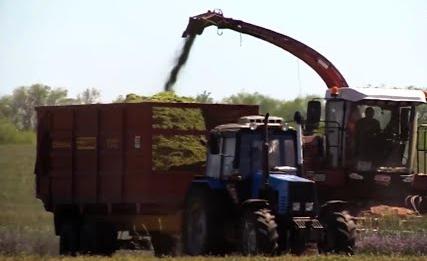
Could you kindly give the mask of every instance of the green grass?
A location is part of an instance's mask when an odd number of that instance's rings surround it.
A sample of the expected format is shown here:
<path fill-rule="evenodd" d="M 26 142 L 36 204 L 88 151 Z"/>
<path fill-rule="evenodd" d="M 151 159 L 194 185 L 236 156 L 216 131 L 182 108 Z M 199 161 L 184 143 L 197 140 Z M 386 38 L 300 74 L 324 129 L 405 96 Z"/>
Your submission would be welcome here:
<path fill-rule="evenodd" d="M 33 144 L 35 143 L 35 139 L 36 137 L 34 131 L 29 130 L 25 131 L 18 130 L 14 124 L 9 120 L 5 118 L 3 118 L 0 114 L 0 144 Z"/>
<path fill-rule="evenodd" d="M 35 145 L 0 145 L 0 224 L 3 226 L 27 226 L 45 228 L 51 226 L 52 219 L 52 215 L 44 211 L 42 204 L 39 200 L 35 198 L 35 178 L 33 173 L 35 158 Z"/>
<path fill-rule="evenodd" d="M 345 256 L 337 256 L 333 255 L 327 256 L 323 256 L 317 255 L 296 257 L 298 256 L 283 256 L 271 258 L 259 256 L 253 257 L 242 257 L 238 256 L 220 257 L 198 257 L 164 258 L 160 259 L 149 256 L 144 256 L 124 254 L 117 254 L 110 258 L 102 257 L 70 257 L 66 258 L 62 257 L 52 257 L 28 255 L 6 256 L 0 256 L 0 261 L 10 261 L 14 260 L 25 261 L 40 261 L 45 260 L 49 261 L 53 260 L 74 261 L 98 261 L 102 260 L 121 261 L 136 261 L 140 260 L 149 261 L 153 260 L 176 261 L 218 261 L 222 260 L 239 261 L 279 261 L 283 260 L 292 261 L 310 261 L 314 260 L 319 261 L 342 261 L 346 260 L 363 261 L 371 260 L 386 261 L 417 261 L 426 260 L 426 257 L 422 256 L 389 256 L 367 255 L 361 255 L 349 257 Z"/>
<path fill-rule="evenodd" d="M 52 214 L 45 211 L 40 201 L 35 198 L 35 178 L 33 172 L 35 157 L 35 145 L 0 145 L 0 249 L 0 253 L 4 253 L 9 254 L 21 252 L 26 253 L 53 254 L 57 252 L 58 238 L 54 235 L 53 226 L 53 218 Z"/>

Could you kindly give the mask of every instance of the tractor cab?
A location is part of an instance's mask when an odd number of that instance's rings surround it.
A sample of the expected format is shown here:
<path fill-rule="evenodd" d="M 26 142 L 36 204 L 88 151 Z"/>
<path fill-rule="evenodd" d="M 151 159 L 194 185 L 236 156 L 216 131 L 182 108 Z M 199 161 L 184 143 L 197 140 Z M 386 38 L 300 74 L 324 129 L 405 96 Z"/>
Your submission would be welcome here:
<path fill-rule="evenodd" d="M 263 152 L 265 139 L 264 116 L 255 116 L 248 116 L 240 118 L 238 122 L 218 126 L 211 131 L 207 163 L 207 176 L 225 180 L 237 176 L 242 179 L 250 177 L 256 173 L 262 173 L 264 161 Z M 291 174 L 295 174 L 299 166 L 297 160 L 296 131 L 283 125 L 283 119 L 278 117 L 269 117 L 268 122 L 268 170 L 279 170 L 284 173 Z"/>
<path fill-rule="evenodd" d="M 298 140 L 298 132 L 284 124 L 282 118 L 272 116 L 268 118 L 268 124 L 264 125 L 265 117 L 260 115 L 241 117 L 238 122 L 218 126 L 211 131 L 207 160 L 207 171 L 206 176 L 227 185 L 235 187 L 237 193 L 235 197 L 240 203 L 253 199 L 264 199 L 278 204 L 271 204 L 276 214 L 288 216 L 292 215 L 315 216 L 315 209 L 316 195 L 314 182 L 301 177 L 302 159 L 300 155 L 302 147 Z"/>
<path fill-rule="evenodd" d="M 410 183 L 414 167 L 416 152 L 417 127 L 416 106 L 427 102 L 424 93 L 418 90 L 411 90 L 376 88 L 331 88 L 326 93 L 326 101 L 323 115 L 324 121 L 320 121 L 321 109 L 322 105 L 320 101 L 310 101 L 308 108 L 307 121 L 305 127 L 305 149 L 313 151 L 313 144 L 317 145 L 318 153 L 317 162 L 311 158 L 307 158 L 305 166 L 308 174 L 317 181 L 329 187 L 339 187 L 349 182 L 361 185 L 365 189 L 359 190 L 358 186 L 351 186 L 366 196 L 379 191 L 374 185 L 378 185 L 382 188 L 391 186 L 393 182 L 398 183 Z"/>

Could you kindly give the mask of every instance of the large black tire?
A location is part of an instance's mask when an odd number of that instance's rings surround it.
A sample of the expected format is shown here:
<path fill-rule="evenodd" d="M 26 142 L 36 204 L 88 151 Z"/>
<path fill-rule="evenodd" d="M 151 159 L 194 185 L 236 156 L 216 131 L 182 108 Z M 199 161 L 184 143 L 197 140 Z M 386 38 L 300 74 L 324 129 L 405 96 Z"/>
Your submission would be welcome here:
<path fill-rule="evenodd" d="M 165 256 L 172 257 L 179 256 L 180 252 L 179 243 L 179 239 L 172 235 L 169 235 L 158 232 L 152 232 L 150 233 L 151 237 L 151 242 L 153 246 L 154 251 L 154 255 L 157 257 L 167 257 Z"/>
<path fill-rule="evenodd" d="M 340 212 L 333 212 L 324 217 L 322 222 L 326 230 L 325 236 L 319 244 L 319 252 L 328 253 L 333 253 L 350 255 L 354 255 L 356 236 L 356 226 L 351 215 L 345 211 Z"/>
<path fill-rule="evenodd" d="M 187 195 L 184 212 L 183 237 L 183 249 L 185 254 L 193 256 L 211 254 L 222 254 L 226 252 L 226 245 L 223 233 L 224 227 L 223 210 L 219 209 L 218 205 L 219 199 L 215 198 L 214 193 L 207 188 L 201 187 L 192 187 Z"/>
<path fill-rule="evenodd" d="M 98 250 L 98 254 L 106 256 L 111 256 L 118 248 L 117 230 L 116 229 L 112 224 L 106 223 L 101 223 L 97 225 L 98 231 L 97 236 Z"/>
<path fill-rule="evenodd" d="M 107 223 L 90 222 L 86 222 L 81 226 L 80 235 L 80 250 L 81 254 L 90 255 L 101 255 L 108 256 L 113 254 L 117 248 L 117 232 L 112 225 Z"/>
<path fill-rule="evenodd" d="M 98 251 L 97 232 L 96 223 L 90 222 L 86 222 L 81 226 L 80 233 L 80 253 L 84 255 L 96 255 Z"/>
<path fill-rule="evenodd" d="M 242 218 L 242 228 L 241 233 L 240 248 L 243 255 L 275 255 L 278 251 L 278 238 L 277 225 L 275 221 L 275 216 L 271 214 L 270 210 L 265 208 L 250 210 L 246 210 Z"/>
<path fill-rule="evenodd" d="M 79 229 L 77 225 L 71 220 L 64 220 L 60 227 L 59 236 L 60 234 L 59 251 L 60 255 L 69 256 L 75 256 L 79 250 Z"/>

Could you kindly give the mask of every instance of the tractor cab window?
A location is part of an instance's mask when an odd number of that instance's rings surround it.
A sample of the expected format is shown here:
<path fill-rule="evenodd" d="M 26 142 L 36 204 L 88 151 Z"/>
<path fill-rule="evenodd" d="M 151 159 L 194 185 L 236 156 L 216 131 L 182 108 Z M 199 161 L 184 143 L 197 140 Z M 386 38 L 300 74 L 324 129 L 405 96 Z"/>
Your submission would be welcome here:
<path fill-rule="evenodd" d="M 224 137 L 223 139 L 222 158 L 223 156 L 222 172 L 222 176 L 225 177 L 230 176 L 233 172 L 233 164 L 235 153 L 236 141 L 236 137 L 234 136 L 232 137 Z"/>
<path fill-rule="evenodd" d="M 214 146 L 218 149 L 212 150 L 211 148 L 208 153 L 207 162 L 207 176 L 217 178 L 230 176 L 233 172 L 234 168 L 233 164 L 235 155 L 236 139 L 235 134 L 231 133 L 224 133 L 221 136 L 216 138 L 215 143 L 217 144 L 210 144 L 210 146 Z"/>
<path fill-rule="evenodd" d="M 240 171 L 243 176 L 249 175 L 255 172 L 262 170 L 263 165 L 263 144 L 264 142 L 262 133 L 245 133 L 241 135 L 240 144 Z M 292 135 L 282 135 L 270 135 L 268 157 L 269 155 L 269 168 L 272 169 L 275 167 L 284 166 L 296 167 L 296 155 L 295 142 Z"/>
<path fill-rule="evenodd" d="M 365 101 L 352 105 L 348 126 L 348 134 L 351 139 L 351 155 L 350 156 L 352 168 L 359 171 L 369 171 L 383 168 L 404 167 L 408 164 L 409 138 L 409 119 L 412 113 L 415 113 L 414 109 L 408 104 L 403 102 L 383 101 Z"/>

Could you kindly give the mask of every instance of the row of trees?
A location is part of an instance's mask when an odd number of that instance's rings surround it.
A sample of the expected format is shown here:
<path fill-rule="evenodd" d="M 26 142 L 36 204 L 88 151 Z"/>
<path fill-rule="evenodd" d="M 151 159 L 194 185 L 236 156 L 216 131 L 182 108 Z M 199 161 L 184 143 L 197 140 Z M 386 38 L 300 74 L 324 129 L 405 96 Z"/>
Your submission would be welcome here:
<path fill-rule="evenodd" d="M 41 84 L 35 84 L 30 86 L 24 86 L 16 88 L 11 94 L 0 97 L 0 143 L 4 143 L 5 137 L 19 137 L 19 131 L 26 132 L 26 137 L 30 137 L 36 125 L 36 120 L 35 107 L 48 105 L 52 106 L 57 105 L 88 104 L 96 103 L 100 102 L 101 92 L 94 88 L 89 88 L 80 93 L 74 98 L 68 97 L 68 91 L 63 88 L 53 88 L 49 86 Z M 307 102 L 317 96 L 310 95 L 303 97 L 298 97 L 292 100 L 283 100 L 270 97 L 257 92 L 251 93 L 241 92 L 218 101 L 214 101 L 209 92 L 206 91 L 193 97 L 186 97 L 178 96 L 173 92 L 161 92 L 149 97 L 132 94 L 118 96 L 113 102 L 140 102 L 149 100 L 154 101 L 183 102 L 195 102 L 210 103 L 217 102 L 233 104 L 255 104 L 260 106 L 261 113 L 269 112 L 270 114 L 282 117 L 286 120 L 292 120 L 295 111 L 299 111 L 305 114 Z M 427 106 L 419 106 L 419 119 L 422 121 L 427 121 Z M 407 89 L 416 89 L 412 86 Z"/>
<path fill-rule="evenodd" d="M 25 137 L 24 142 L 31 138 L 31 135 L 36 126 L 36 113 L 34 108 L 38 106 L 72 105 L 75 104 L 91 104 L 100 102 L 101 92 L 94 88 L 89 88 L 80 93 L 74 98 L 68 97 L 68 91 L 64 88 L 53 88 L 49 86 L 41 84 L 35 84 L 30 86 L 22 86 L 15 89 L 11 94 L 0 97 L 0 143 L 4 143 L 8 140 L 19 140 L 21 136 L 25 133 Z M 206 91 L 193 97 L 186 97 L 178 96 L 172 92 L 162 92 L 150 97 L 139 96 L 134 94 L 129 94 L 125 96 L 120 95 L 112 102 L 139 102 L 147 100 L 178 102 L 193 102 L 210 103 L 217 102 L 239 104 L 255 104 L 259 105 L 262 113 L 270 112 L 273 115 L 281 116 L 288 120 L 292 118 L 294 112 L 298 110 L 304 112 L 306 104 L 313 96 L 300 97 L 290 101 L 275 99 L 259 93 L 249 93 L 241 92 L 218 101 L 214 101 L 209 92 Z"/>
<path fill-rule="evenodd" d="M 73 104 L 90 104 L 99 102 L 100 98 L 100 91 L 94 88 L 86 89 L 75 98 L 68 97 L 68 91 L 63 88 L 53 88 L 49 86 L 41 84 L 36 84 L 29 86 L 24 86 L 16 88 L 11 95 L 7 95 L 0 97 L 0 117 L 4 122 L 5 118 L 15 125 L 18 130 L 31 130 L 35 128 L 36 122 L 36 117 L 34 108 L 38 106 L 70 105 Z"/>
<path fill-rule="evenodd" d="M 261 114 L 269 113 L 273 115 L 282 117 L 288 121 L 292 120 L 294 115 L 295 111 L 299 111 L 305 114 L 308 101 L 319 97 L 314 95 L 310 95 L 302 97 L 298 97 L 292 100 L 286 100 L 276 99 L 256 92 L 254 93 L 240 92 L 225 98 L 217 102 L 228 104 L 240 104 L 259 105 Z M 213 103 L 215 102 L 208 91 L 206 91 L 193 97 L 188 97 L 178 96 L 173 92 L 167 91 L 169 92 L 161 92 L 150 97 L 135 95 L 137 94 L 129 94 L 125 97 L 120 95 L 114 102 L 127 102 L 127 103 L 148 101 L 186 102 Z"/>

